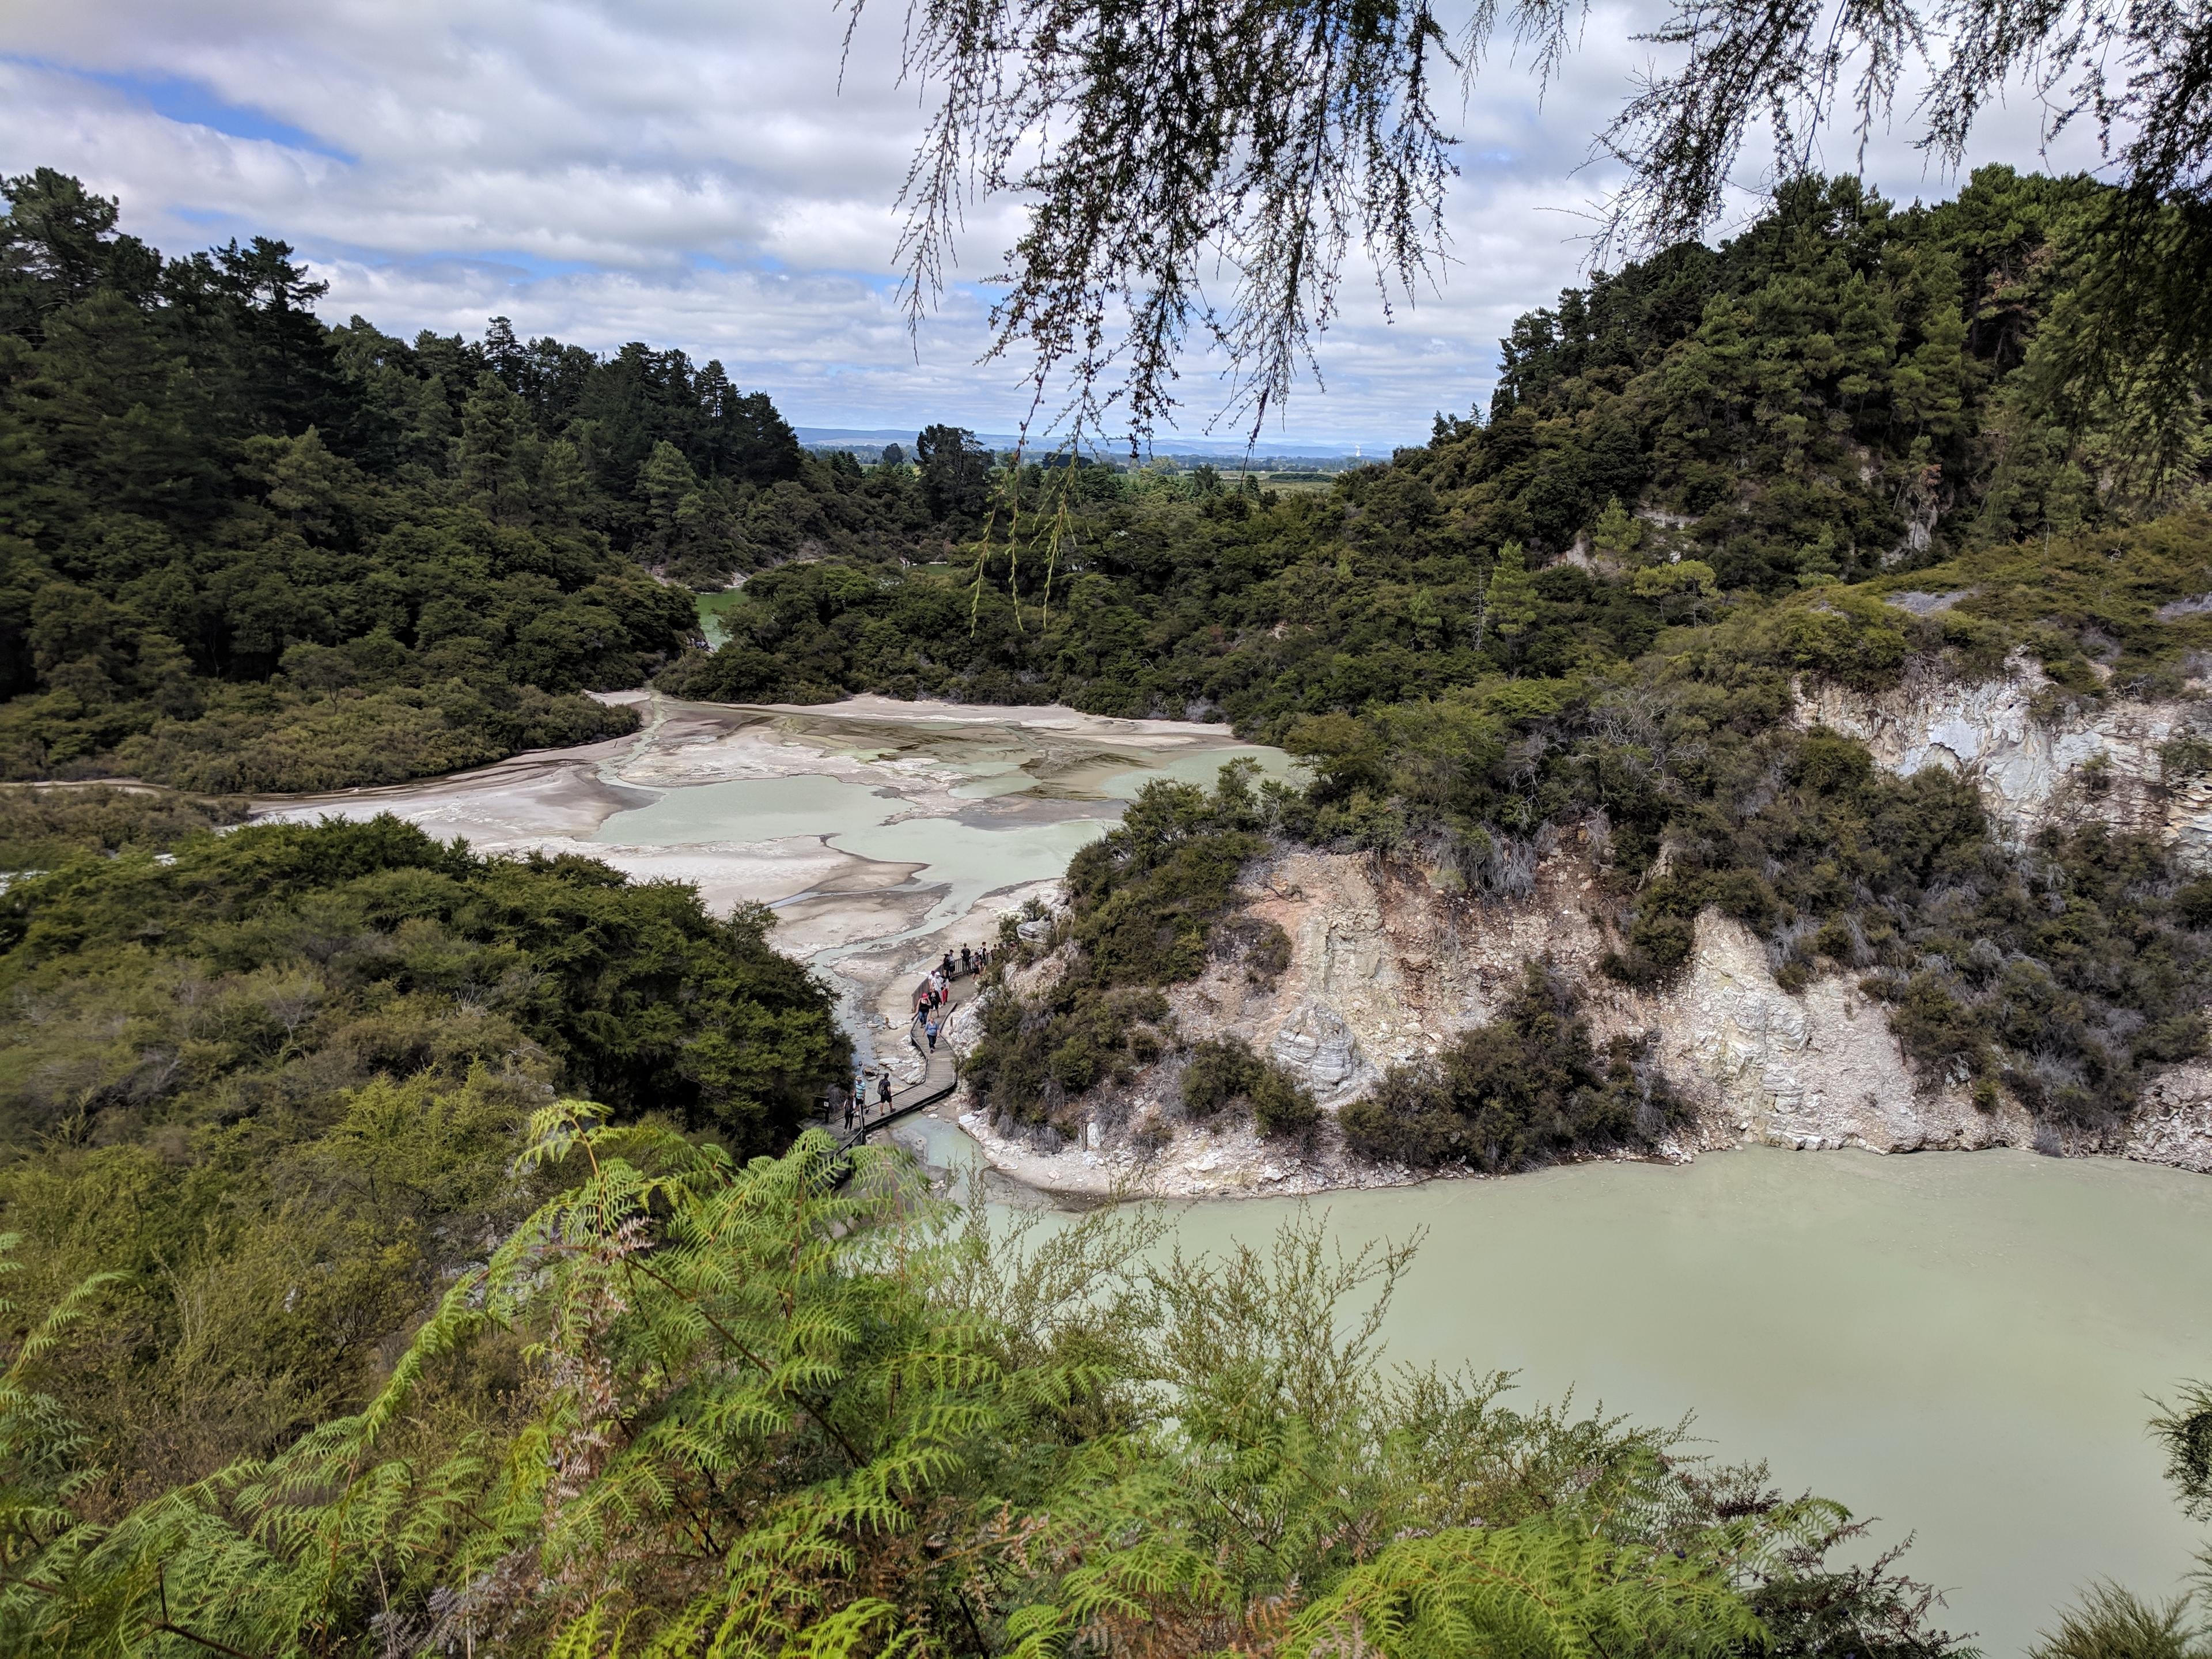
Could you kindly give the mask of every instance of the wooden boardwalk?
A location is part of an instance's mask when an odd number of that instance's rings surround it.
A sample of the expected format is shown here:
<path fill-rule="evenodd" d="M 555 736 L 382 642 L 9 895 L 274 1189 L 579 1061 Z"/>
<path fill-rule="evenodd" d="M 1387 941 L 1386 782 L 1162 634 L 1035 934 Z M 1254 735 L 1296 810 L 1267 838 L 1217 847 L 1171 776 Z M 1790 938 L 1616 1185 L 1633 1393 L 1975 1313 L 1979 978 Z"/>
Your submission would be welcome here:
<path fill-rule="evenodd" d="M 948 1000 L 940 1011 L 940 1036 L 934 1053 L 929 1049 L 919 1020 L 910 1022 L 906 1037 L 925 1064 L 922 1079 L 893 1092 L 889 1103 L 866 1101 L 867 1111 L 849 1131 L 842 1127 L 842 1109 L 830 1109 L 824 1125 L 844 1147 L 862 1144 L 872 1134 L 893 1123 L 921 1112 L 951 1097 L 958 1085 L 958 1066 L 942 1030 L 943 1023 L 967 999 L 963 994 L 972 985 L 973 973 L 957 973 L 947 992 Z"/>

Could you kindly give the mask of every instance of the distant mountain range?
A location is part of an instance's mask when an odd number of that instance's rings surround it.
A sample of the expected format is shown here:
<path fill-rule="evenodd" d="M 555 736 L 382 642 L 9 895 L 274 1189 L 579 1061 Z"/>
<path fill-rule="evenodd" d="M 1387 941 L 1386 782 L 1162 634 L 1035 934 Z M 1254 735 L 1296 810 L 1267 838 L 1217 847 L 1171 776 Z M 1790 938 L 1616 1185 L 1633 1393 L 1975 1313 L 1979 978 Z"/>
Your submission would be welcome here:
<path fill-rule="evenodd" d="M 873 449 L 891 442 L 912 448 L 916 434 L 915 428 L 845 428 L 801 425 L 793 428 L 801 444 L 811 448 L 851 447 Z M 1256 459 L 1271 458 L 1331 459 L 1356 456 L 1387 461 L 1394 445 L 1359 441 L 1322 443 L 1263 440 L 1249 452 Z M 1243 441 L 1178 437 L 1163 438 L 1152 446 L 1153 455 L 1216 460 L 1239 459 L 1248 453 Z M 1012 433 L 976 432 L 978 441 L 994 450 L 1011 450 L 1021 440 Z M 1117 452 L 1109 447 L 1102 452 L 1116 458 L 1126 457 L 1126 450 Z M 1048 441 L 1042 445 L 1033 437 L 1031 448 L 1049 448 Z"/>

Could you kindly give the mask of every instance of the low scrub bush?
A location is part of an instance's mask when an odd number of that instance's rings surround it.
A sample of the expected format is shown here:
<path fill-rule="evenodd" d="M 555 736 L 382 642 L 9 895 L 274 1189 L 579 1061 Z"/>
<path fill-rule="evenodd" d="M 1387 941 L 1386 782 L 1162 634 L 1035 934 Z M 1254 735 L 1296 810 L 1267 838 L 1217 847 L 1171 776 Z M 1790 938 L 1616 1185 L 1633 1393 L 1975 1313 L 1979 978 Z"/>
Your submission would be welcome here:
<path fill-rule="evenodd" d="M 1186 1115 L 1197 1121 L 1206 1121 L 1241 1104 L 1249 1109 L 1261 1133 L 1273 1137 L 1299 1134 L 1316 1125 L 1321 1113 L 1310 1091 L 1300 1086 L 1281 1066 L 1255 1054 L 1241 1038 L 1229 1036 L 1202 1041 L 1192 1046 L 1181 1081 L 1182 1101 Z"/>
<path fill-rule="evenodd" d="M 1343 1108 L 1339 1115 L 1348 1148 L 1365 1158 L 1424 1169 L 1462 1164 L 1486 1172 L 1503 1172 L 1607 1152 L 1648 1147 L 1685 1113 L 1635 1038 L 1616 1037 L 1599 1054 L 1567 982 L 1547 965 L 1529 963 L 1520 987 L 1496 1020 L 1464 1033 L 1432 1059 L 1393 1066 L 1375 1092 Z"/>
<path fill-rule="evenodd" d="M 410 1328 L 544 1195 L 533 1170 L 516 1165 L 526 1119 L 566 1089 L 600 1094 L 626 1122 L 680 1126 L 719 1158 L 772 1152 L 789 1145 L 819 1091 L 846 1073 L 847 1050 L 821 984 L 767 945 L 763 911 L 717 920 L 684 885 L 636 883 L 589 859 L 485 860 L 393 819 L 213 830 L 237 817 L 236 805 L 118 790 L 0 790 L 0 842 L 45 873 L 15 876 L 0 896 L 0 999 L 19 1016 L 0 1029 L 0 1210 L 16 1235 L 12 1295 L 46 1304 L 90 1274 L 114 1275 L 83 1309 L 70 1358 L 40 1364 L 41 1385 L 81 1424 L 100 1465 L 81 1492 L 82 1513 L 105 1515 L 276 1449 L 325 1417 L 358 1409 L 381 1383 Z M 506 1384 L 489 1374 L 478 1401 Z"/>
<path fill-rule="evenodd" d="M 2200 1014 L 2212 986 L 2212 903 L 2156 841 L 2094 825 L 2041 832 L 2015 848 L 1995 837 L 1972 781 L 1934 767 L 1903 779 L 1877 770 L 1862 745 L 1831 732 L 1781 730 L 1746 746 L 1741 781 L 1672 822 L 1666 873 L 1646 881 L 1630 901 L 1624 945 L 1602 964 L 1610 975 L 1644 988 L 1665 982 L 1688 961 L 1697 915 L 1713 908 L 1765 937 L 1778 983 L 1794 992 L 1821 973 L 1850 973 L 1887 1006 L 1892 1030 L 1927 1079 L 2001 1080 L 2034 1114 L 2088 1127 L 2108 1125 L 2134 1106 L 2146 1067 L 2195 1055 L 2204 1040 Z"/>
<path fill-rule="evenodd" d="M 1136 1067 L 1158 1058 L 1171 1041 L 1162 987 L 1194 979 L 1224 949 L 1243 958 L 1249 972 L 1279 971 L 1289 950 L 1279 927 L 1237 917 L 1237 880 L 1244 865 L 1265 848 L 1261 802 L 1252 787 L 1249 762 L 1224 766 L 1213 792 L 1164 781 L 1147 785 L 1115 830 L 1077 854 L 1067 877 L 1068 916 L 1048 940 L 1031 945 L 1012 937 L 1012 961 L 1072 942 L 1073 960 L 1051 987 L 1030 1000 L 995 989 L 984 1007 L 982 1036 L 963 1071 L 981 1104 L 1018 1122 L 1039 1123 L 1100 1082 L 1128 1080 Z"/>

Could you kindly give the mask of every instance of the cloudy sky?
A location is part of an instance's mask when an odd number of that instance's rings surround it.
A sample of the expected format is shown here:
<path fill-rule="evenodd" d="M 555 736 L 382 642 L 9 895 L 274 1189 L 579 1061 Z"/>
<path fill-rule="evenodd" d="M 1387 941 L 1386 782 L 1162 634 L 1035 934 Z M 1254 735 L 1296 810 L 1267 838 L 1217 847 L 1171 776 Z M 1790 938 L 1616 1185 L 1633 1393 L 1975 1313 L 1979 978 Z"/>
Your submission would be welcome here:
<path fill-rule="evenodd" d="M 1017 368 L 981 362 L 988 276 L 1014 224 L 1003 208 L 970 215 L 957 284 L 916 336 L 907 330 L 892 270 L 896 194 L 923 116 L 922 91 L 897 82 L 900 0 L 874 0 L 838 84 L 845 15 L 824 0 L 82 0 L 0 7 L 0 173 L 53 165 L 121 199 L 126 227 L 172 252 L 255 233 L 290 240 L 331 283 L 327 313 L 360 313 L 389 331 L 479 332 L 489 315 L 604 350 L 635 338 L 721 359 L 741 385 L 766 388 L 796 423 L 908 428 L 935 418 L 1004 431 L 1023 409 Z M 1347 283 L 1344 313 L 1320 353 L 1327 388 L 1304 387 L 1273 436 L 1382 447 L 1425 436 L 1432 410 L 1465 410 L 1485 398 L 1510 320 L 1577 277 L 1587 208 L 1607 181 L 1577 167 L 1644 58 L 1632 34 L 1658 14 L 1645 3 L 1596 7 L 1566 76 L 1540 103 L 1527 76 L 1494 65 L 1456 126 L 1464 145 L 1449 216 L 1455 261 L 1439 289 L 1387 322 L 1370 290 Z M 1869 170 L 1893 195 L 1934 199 L 1954 190 L 1899 138 L 1876 143 Z M 1984 131 L 1977 157 L 2038 164 L 2033 112 L 2015 107 Z M 1204 428 L 1211 385 L 1201 363 L 1186 379 L 1186 433 Z M 2053 161 L 2091 161 L 2071 145 Z"/>

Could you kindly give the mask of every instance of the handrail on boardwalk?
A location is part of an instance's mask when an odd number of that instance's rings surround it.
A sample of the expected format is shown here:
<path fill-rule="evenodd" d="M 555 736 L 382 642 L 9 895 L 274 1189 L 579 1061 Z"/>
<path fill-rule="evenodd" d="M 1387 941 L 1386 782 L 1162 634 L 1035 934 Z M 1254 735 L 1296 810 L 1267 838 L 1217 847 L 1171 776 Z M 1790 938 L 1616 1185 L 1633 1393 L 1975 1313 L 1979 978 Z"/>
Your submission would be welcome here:
<path fill-rule="evenodd" d="M 887 1109 L 870 1116 L 864 1112 L 858 1125 L 842 1133 L 832 1123 L 830 1131 L 842 1150 L 863 1144 L 875 1132 L 927 1109 L 954 1095 L 959 1085 L 959 1066 L 948 1044 L 943 1052 L 949 1073 L 941 1082 L 931 1078 L 939 1054 L 924 1048 L 910 1023 L 907 1038 L 924 1063 L 923 1079 L 893 1095 Z M 951 977 L 956 987 L 960 981 L 974 977 L 975 969 L 957 970 Z M 956 991 L 951 992 L 945 1008 L 947 1015 L 962 1002 Z M 825 1121 L 830 1117 L 830 1107 L 824 1102 Z"/>
<path fill-rule="evenodd" d="M 838 1136 L 840 1146 L 849 1148 L 865 1142 L 872 1133 L 927 1109 L 951 1097 L 959 1086 L 957 1075 L 954 1079 L 925 1094 L 904 1100 L 895 1097 L 890 1111 L 865 1121 L 850 1132 Z"/>

